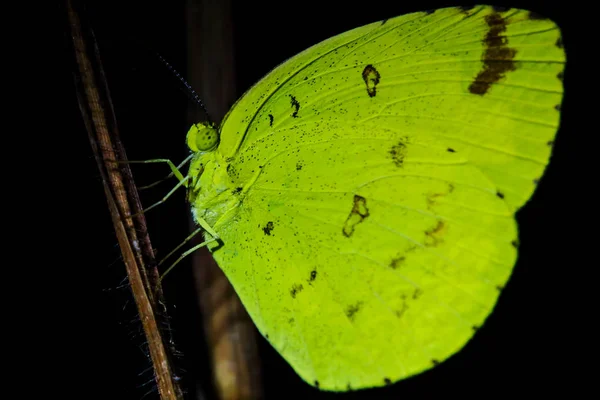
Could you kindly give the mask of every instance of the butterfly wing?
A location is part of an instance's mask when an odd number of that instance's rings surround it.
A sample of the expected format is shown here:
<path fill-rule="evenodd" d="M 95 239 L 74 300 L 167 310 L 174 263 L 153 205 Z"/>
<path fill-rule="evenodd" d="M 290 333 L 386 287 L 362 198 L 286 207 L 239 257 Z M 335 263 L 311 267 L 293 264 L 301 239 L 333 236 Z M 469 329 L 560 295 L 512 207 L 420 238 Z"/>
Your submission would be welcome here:
<path fill-rule="evenodd" d="M 213 250 L 215 258 L 232 283 L 259 330 L 306 381 L 329 391 L 385 385 L 430 368 L 460 350 L 490 313 L 516 262 L 518 234 L 514 214 L 530 197 L 549 160 L 552 142 L 558 128 L 565 57 L 558 28 L 550 21 L 523 10 L 498 11 L 482 6 L 468 9 L 453 8 L 407 15 L 358 28 L 320 43 L 280 65 L 244 95 L 225 118 L 217 151 L 218 168 L 232 189 L 233 206 L 211 219 L 224 244 Z M 194 204 L 197 211 L 211 208 L 207 202 Z M 213 190 L 208 179 L 203 190 Z"/>

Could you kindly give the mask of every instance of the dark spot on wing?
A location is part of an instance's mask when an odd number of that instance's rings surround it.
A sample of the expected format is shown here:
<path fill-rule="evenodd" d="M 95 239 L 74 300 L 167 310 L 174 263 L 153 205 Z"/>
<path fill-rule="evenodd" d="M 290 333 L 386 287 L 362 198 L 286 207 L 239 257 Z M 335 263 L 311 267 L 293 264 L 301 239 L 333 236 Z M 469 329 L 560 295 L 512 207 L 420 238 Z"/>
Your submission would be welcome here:
<path fill-rule="evenodd" d="M 511 244 L 514 248 L 518 248 L 519 246 L 519 242 L 517 240 L 513 240 L 511 243 Z"/>
<path fill-rule="evenodd" d="M 561 106 L 562 105 L 558 104 L 554 107 L 556 111 L 561 111 Z"/>
<path fill-rule="evenodd" d="M 364 81 L 366 85 L 367 91 L 369 96 L 372 97 L 376 96 L 376 92 L 377 86 L 380 81 L 380 75 L 373 65 L 369 64 L 363 69 L 362 76 Z"/>
<path fill-rule="evenodd" d="M 294 284 L 291 289 L 290 292 L 292 298 L 296 298 L 296 295 L 302 291 L 303 290 L 303 286 L 300 284 Z"/>
<path fill-rule="evenodd" d="M 317 277 L 317 273 L 316 268 L 312 270 L 310 274 L 309 283 L 315 281 L 316 277 Z"/>
<path fill-rule="evenodd" d="M 440 364 L 439 360 L 435 359 L 432 359 L 431 361 L 433 365 L 438 365 Z"/>
<path fill-rule="evenodd" d="M 353 321 L 355 314 L 359 311 L 361 306 L 362 306 L 362 302 L 359 302 L 354 305 L 348 306 L 345 312 L 346 316 L 352 321 Z"/>
<path fill-rule="evenodd" d="M 269 125 L 272 127 L 273 125 L 274 118 L 272 114 L 269 114 L 268 116 L 270 121 Z"/>
<path fill-rule="evenodd" d="M 548 141 L 547 144 L 549 146 L 553 146 L 554 142 L 555 141 Z"/>
<path fill-rule="evenodd" d="M 319 384 L 320 385 L 318 380 L 315 380 L 314 382 L 314 386 L 318 388 L 319 388 Z"/>
<path fill-rule="evenodd" d="M 388 20 L 389 19 L 386 19 L 381 22 L 381 26 L 385 24 Z"/>
<path fill-rule="evenodd" d="M 561 81 L 565 80 L 564 79 L 564 72 L 562 71 L 557 74 L 557 78 Z"/>
<path fill-rule="evenodd" d="M 539 184 L 539 178 L 537 178 L 533 180 L 533 182 L 535 185 Z"/>
<path fill-rule="evenodd" d="M 472 328 L 473 331 L 476 331 L 480 329 L 480 327 L 476 325 L 473 325 Z"/>
<path fill-rule="evenodd" d="M 427 208 L 431 210 L 433 207 L 437 205 L 437 199 L 441 197 L 446 196 L 453 192 L 454 190 L 454 185 L 450 184 L 448 184 L 448 190 L 447 192 L 437 193 L 429 193 L 427 196 L 426 200 L 427 204 Z"/>
<path fill-rule="evenodd" d="M 482 55 L 483 67 L 469 87 L 469 93 L 483 96 L 487 93 L 492 85 L 498 82 L 504 77 L 507 72 L 516 70 L 515 62 L 513 61 L 517 50 L 507 47 L 508 41 L 507 37 L 503 35 L 506 29 L 506 20 L 499 14 L 495 12 L 485 17 L 489 30 L 484 39 L 483 42 L 486 47 Z"/>
<path fill-rule="evenodd" d="M 269 221 L 266 225 L 266 226 L 262 228 L 265 235 L 271 235 L 271 231 L 274 229 L 274 225 L 272 221 Z"/>
<path fill-rule="evenodd" d="M 265 334 L 265 337 L 268 341 L 269 339 L 269 335 L 267 334 Z"/>
<path fill-rule="evenodd" d="M 295 320 L 294 318 L 290 318 L 289 320 L 288 318 L 288 322 L 290 325 L 294 325 L 292 324 L 296 321 Z"/>
<path fill-rule="evenodd" d="M 296 170 L 299 171 L 302 169 L 303 166 L 299 161 L 296 165 Z"/>
<path fill-rule="evenodd" d="M 457 152 L 455 150 L 451 148 L 447 148 L 447 151 L 453 153 Z"/>
<path fill-rule="evenodd" d="M 242 187 L 238 187 L 234 189 L 233 189 L 232 193 L 234 194 L 238 194 L 241 193 L 242 189 Z"/>
<path fill-rule="evenodd" d="M 445 232 L 446 228 L 444 221 L 438 220 L 436 226 L 424 232 L 426 236 L 425 241 L 425 246 L 436 246 L 444 240 L 442 238 Z"/>
<path fill-rule="evenodd" d="M 503 193 L 499 191 L 497 191 L 496 194 L 497 197 L 501 199 L 504 199 L 505 197 Z"/>
<path fill-rule="evenodd" d="M 505 288 L 501 285 L 497 285 L 496 288 L 498 291 L 501 291 Z"/>
<path fill-rule="evenodd" d="M 389 153 L 394 163 L 397 167 L 402 167 L 404 159 L 406 155 L 406 139 L 401 139 L 399 142 L 390 149 Z"/>
<path fill-rule="evenodd" d="M 369 216 L 369 211 L 366 205 L 366 199 L 363 197 L 358 195 L 354 195 L 353 202 L 353 207 L 351 211 L 344 224 L 343 231 L 344 236 L 349 237 L 353 234 L 356 226 Z"/>
<path fill-rule="evenodd" d="M 293 95 L 290 95 L 291 101 L 291 105 L 294 109 L 293 114 L 292 112 L 292 117 L 296 118 L 298 117 L 298 113 L 300 108 L 300 104 L 297 100 Z"/>
<path fill-rule="evenodd" d="M 436 10 L 434 9 L 428 9 L 430 10 L 426 10 L 424 11 L 426 15 L 430 15 L 434 13 L 435 13 Z"/>
<path fill-rule="evenodd" d="M 415 300 L 419 298 L 423 293 L 423 290 L 419 288 L 416 288 L 413 294 L 412 298 Z"/>
<path fill-rule="evenodd" d="M 529 11 L 528 16 L 529 19 L 534 20 L 544 20 L 548 18 L 538 13 L 531 11 Z"/>
<path fill-rule="evenodd" d="M 352 391 L 353 390 L 350 384 L 348 382 L 347 387 L 347 391 Z"/>
<path fill-rule="evenodd" d="M 402 318 L 402 317 L 407 310 L 408 310 L 407 297 L 406 295 L 402 295 L 402 305 L 400 309 L 395 312 L 397 318 Z"/>
<path fill-rule="evenodd" d="M 564 44 L 562 38 L 563 37 L 559 37 L 556 42 L 555 45 L 559 48 L 564 48 Z"/>
<path fill-rule="evenodd" d="M 404 262 L 406 258 L 405 256 L 400 256 L 391 260 L 389 267 L 393 269 L 398 269 Z"/>
<path fill-rule="evenodd" d="M 384 381 L 385 385 L 391 385 L 392 383 L 391 379 L 390 379 L 386 377 L 385 379 L 384 377 Z"/>

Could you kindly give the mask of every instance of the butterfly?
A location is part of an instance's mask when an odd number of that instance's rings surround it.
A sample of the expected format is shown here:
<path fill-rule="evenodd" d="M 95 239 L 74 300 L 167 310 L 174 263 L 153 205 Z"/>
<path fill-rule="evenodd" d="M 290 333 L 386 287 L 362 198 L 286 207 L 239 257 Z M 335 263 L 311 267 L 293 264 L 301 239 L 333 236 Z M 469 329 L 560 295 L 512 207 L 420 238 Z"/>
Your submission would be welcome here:
<path fill-rule="evenodd" d="M 560 118 L 565 57 L 560 31 L 554 22 L 524 10 L 477 6 L 448 8 L 410 14 L 366 25 L 323 41 L 277 66 L 237 101 L 218 127 L 208 123 L 196 123 L 187 134 L 187 143 L 193 154 L 188 173 L 188 195 L 195 221 L 206 230 L 209 250 L 235 289 L 260 332 L 307 383 L 324 390 L 341 391 L 387 385 L 432 368 L 459 351 L 485 322 L 510 276 L 518 255 L 518 231 L 514 214 L 530 199 L 548 164 Z"/>

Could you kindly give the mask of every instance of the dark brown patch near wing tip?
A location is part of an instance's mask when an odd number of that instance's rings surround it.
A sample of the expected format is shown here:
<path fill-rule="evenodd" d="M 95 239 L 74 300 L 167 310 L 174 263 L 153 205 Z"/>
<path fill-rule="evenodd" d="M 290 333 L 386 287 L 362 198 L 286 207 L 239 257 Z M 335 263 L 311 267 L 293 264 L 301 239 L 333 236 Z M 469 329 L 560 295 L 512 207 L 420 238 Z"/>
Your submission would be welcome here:
<path fill-rule="evenodd" d="M 362 76 L 367 88 L 367 92 L 370 97 L 376 96 L 376 92 L 377 86 L 380 81 L 380 74 L 373 65 L 369 64 L 363 69 Z"/>
<path fill-rule="evenodd" d="M 354 195 L 353 202 L 353 207 L 351 211 L 344 224 L 343 231 L 344 236 L 349 237 L 353 234 L 356 226 L 369 216 L 369 211 L 366 205 L 366 199 L 363 197 L 358 195 Z"/>
<path fill-rule="evenodd" d="M 353 390 L 350 384 L 347 384 L 347 391 L 352 391 Z"/>
<path fill-rule="evenodd" d="M 453 153 L 457 152 L 455 150 L 451 148 L 447 148 L 447 151 Z"/>
<path fill-rule="evenodd" d="M 555 110 L 560 112 L 561 110 L 561 106 L 562 105 L 558 104 L 554 107 Z"/>
<path fill-rule="evenodd" d="M 505 288 L 501 285 L 497 285 L 496 288 L 498 291 L 501 291 Z"/>
<path fill-rule="evenodd" d="M 503 193 L 499 191 L 497 191 L 496 194 L 496 196 L 500 198 L 500 199 L 504 199 L 505 197 Z"/>
<path fill-rule="evenodd" d="M 559 37 L 556 42 L 555 45 L 559 48 L 564 48 L 564 44 L 562 38 L 563 37 Z"/>
<path fill-rule="evenodd" d="M 269 114 L 268 116 L 270 121 L 269 125 L 272 127 L 273 125 L 274 118 L 272 114 Z"/>
<path fill-rule="evenodd" d="M 485 20 L 488 25 L 489 30 L 483 41 L 486 47 L 482 57 L 483 67 L 469 87 L 469 93 L 483 96 L 488 92 L 491 86 L 501 80 L 507 72 L 516 70 L 516 66 L 513 60 L 516 54 L 516 50 L 507 46 L 508 41 L 506 37 L 502 35 L 505 32 L 507 24 L 505 19 L 499 13 L 495 12 L 486 16 Z"/>
<path fill-rule="evenodd" d="M 385 24 L 388 20 L 389 19 L 386 19 L 381 22 L 381 26 Z"/>
<path fill-rule="evenodd" d="M 384 377 L 384 381 L 385 385 L 391 385 L 392 383 L 391 379 L 386 377 L 385 379 Z"/>
<path fill-rule="evenodd" d="M 473 325 L 472 328 L 473 331 L 476 331 L 480 329 L 480 327 L 476 325 Z"/>
<path fill-rule="evenodd" d="M 262 228 L 265 235 L 271 235 L 271 231 L 274 229 L 274 225 L 272 221 L 269 221 L 266 225 L 266 226 Z"/>
<path fill-rule="evenodd" d="M 534 20 L 544 20 L 548 19 L 548 18 L 540 14 L 533 11 L 529 11 L 528 16 L 529 19 Z"/>
<path fill-rule="evenodd" d="M 518 248 L 519 246 L 519 242 L 517 240 L 513 240 L 511 243 L 511 244 L 514 248 Z"/>
<path fill-rule="evenodd" d="M 565 80 L 564 79 L 564 72 L 562 71 L 557 74 L 557 78 L 561 81 Z"/>
<path fill-rule="evenodd" d="M 267 334 L 265 334 L 265 337 L 268 341 L 269 339 L 269 335 Z"/>
<path fill-rule="evenodd" d="M 554 142 L 555 141 L 548 141 L 547 144 L 549 146 L 553 146 Z"/>
<path fill-rule="evenodd" d="M 533 182 L 535 185 L 539 184 L 539 179 L 537 178 L 533 180 Z"/>
<path fill-rule="evenodd" d="M 431 361 L 433 365 L 438 365 L 440 364 L 439 360 L 435 359 L 432 359 Z"/>
<path fill-rule="evenodd" d="M 291 102 L 291 106 L 295 109 L 294 110 L 291 117 L 296 118 L 298 117 L 298 113 L 300 108 L 300 104 L 295 97 L 296 96 L 290 95 Z"/>
<path fill-rule="evenodd" d="M 303 288 L 302 284 L 294 284 L 290 290 L 290 293 L 292 298 L 296 298 L 296 295 L 302 291 L 303 289 Z"/>
<path fill-rule="evenodd" d="M 319 388 L 319 384 L 320 385 L 318 380 L 315 380 L 314 382 L 314 386 L 318 388 Z"/>

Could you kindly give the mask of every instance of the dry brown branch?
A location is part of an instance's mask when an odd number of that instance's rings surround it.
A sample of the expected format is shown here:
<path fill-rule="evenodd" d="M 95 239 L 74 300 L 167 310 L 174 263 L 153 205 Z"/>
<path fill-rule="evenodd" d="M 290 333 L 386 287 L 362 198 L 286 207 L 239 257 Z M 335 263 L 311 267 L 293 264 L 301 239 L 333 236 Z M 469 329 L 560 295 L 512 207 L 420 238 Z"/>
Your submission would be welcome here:
<path fill-rule="evenodd" d="M 75 64 L 74 72 L 80 109 L 84 120 L 90 141 L 101 174 L 111 216 L 124 261 L 130 285 L 146 337 L 159 394 L 163 400 L 183 399 L 182 392 L 173 376 L 171 349 L 167 346 L 169 328 L 158 273 L 155 267 L 154 255 L 146 227 L 144 215 L 139 215 L 132 219 L 125 216 L 141 212 L 141 206 L 129 167 L 125 164 L 117 164 L 113 160 L 126 160 L 126 154 L 120 141 L 109 91 L 91 26 L 74 2 L 67 0 L 66 7 L 73 45 Z"/>

